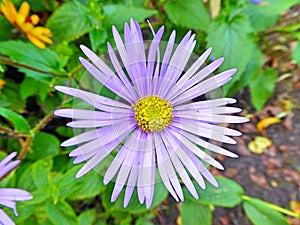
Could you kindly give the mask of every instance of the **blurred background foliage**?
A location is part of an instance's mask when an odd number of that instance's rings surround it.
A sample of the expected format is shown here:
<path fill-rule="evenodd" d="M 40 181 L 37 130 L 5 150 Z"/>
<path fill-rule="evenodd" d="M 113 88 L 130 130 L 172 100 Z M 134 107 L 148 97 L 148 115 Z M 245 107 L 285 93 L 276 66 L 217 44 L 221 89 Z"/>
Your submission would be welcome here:
<path fill-rule="evenodd" d="M 249 91 L 250 101 L 247 110 L 261 111 L 275 89 L 277 82 L 290 74 L 281 74 L 281 69 L 268 66 L 266 56 L 269 52 L 263 40 L 268 34 L 277 33 L 297 43 L 289 55 L 295 63 L 300 64 L 300 26 L 299 21 L 279 25 L 275 23 L 284 12 L 297 4 L 300 0 L 271 0 L 259 1 L 237 0 L 114 0 L 80 0 L 66 1 L 44 0 L 40 1 L 28 0 L 30 7 L 30 15 L 36 14 L 39 18 L 39 25 L 48 28 L 52 33 L 51 39 L 54 44 L 48 44 L 42 49 L 34 45 L 28 38 L 28 32 L 9 22 L 4 15 L 0 15 L 0 153 L 0 159 L 12 151 L 18 151 L 22 163 L 16 171 L 0 182 L 0 187 L 18 187 L 30 191 L 35 199 L 18 204 L 19 217 L 13 217 L 11 210 L 5 210 L 18 225 L 38 224 L 47 225 L 99 224 L 146 225 L 157 224 L 156 213 L 159 208 L 169 207 L 166 201 L 168 194 L 162 183 L 156 184 L 153 204 L 150 210 L 139 204 L 135 193 L 128 208 L 122 208 L 122 196 L 114 203 L 109 203 L 113 185 L 104 186 L 101 178 L 94 170 L 76 181 L 75 175 L 81 166 L 74 166 L 68 156 L 70 149 L 59 147 L 61 141 L 73 136 L 73 130 L 64 126 L 66 120 L 53 120 L 53 111 L 59 107 L 72 106 L 72 99 L 56 92 L 53 87 L 57 85 L 77 86 L 85 71 L 79 63 L 78 56 L 83 56 L 78 46 L 83 43 L 100 55 L 107 52 L 106 42 L 113 44 L 111 28 L 114 24 L 120 32 L 131 17 L 140 22 L 146 37 L 152 38 L 145 19 L 149 19 L 155 31 L 161 24 L 165 26 L 165 41 L 173 30 L 177 30 L 177 42 L 191 29 L 196 35 L 197 44 L 194 52 L 199 55 L 208 47 L 213 47 L 211 60 L 220 57 L 226 57 L 220 71 L 236 67 L 238 71 L 234 76 L 232 81 L 223 88 L 224 95 L 233 96 L 240 91 Z M 177 223 L 185 225 L 194 224 L 207 225 L 212 224 L 213 211 L 215 206 L 232 208 L 242 204 L 246 216 L 256 225 L 288 225 L 285 215 L 300 218 L 297 213 L 245 195 L 243 187 L 230 179 L 218 177 L 220 188 L 216 189 L 209 185 L 206 190 L 197 189 L 200 199 L 195 201 L 185 189 L 185 201 L 179 204 Z M 14 0 L 17 10 L 24 1 Z M 90 80 L 79 84 L 83 87 L 90 85 Z M 105 95 L 115 97 L 106 90 Z"/>

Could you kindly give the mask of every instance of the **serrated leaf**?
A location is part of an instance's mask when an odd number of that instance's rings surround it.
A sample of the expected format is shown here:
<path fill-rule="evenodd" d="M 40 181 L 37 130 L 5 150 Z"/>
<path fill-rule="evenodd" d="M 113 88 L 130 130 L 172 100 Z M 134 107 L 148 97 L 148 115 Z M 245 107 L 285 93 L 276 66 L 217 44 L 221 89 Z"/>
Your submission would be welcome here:
<path fill-rule="evenodd" d="M 269 68 L 269 69 L 257 74 L 251 78 L 250 85 L 249 84 L 250 89 L 251 101 L 253 105 L 256 109 L 257 111 L 261 111 L 263 107 L 267 101 L 273 93 L 275 89 L 276 82 L 277 76 L 277 72 L 273 69 Z"/>
<path fill-rule="evenodd" d="M 89 36 L 93 52 L 94 51 L 100 46 L 100 45 L 104 43 L 107 38 L 107 31 L 103 29 L 96 29 L 96 28 L 94 29 L 89 32 Z"/>
<path fill-rule="evenodd" d="M 287 225 L 289 224 L 283 215 L 271 208 L 263 201 L 259 199 L 252 198 L 248 198 L 243 204 L 243 207 L 247 216 L 251 221 L 254 225 Z"/>
<path fill-rule="evenodd" d="M 211 225 L 212 221 L 212 212 L 208 205 L 204 205 L 198 202 L 191 201 L 187 199 L 182 203 L 182 204 L 180 213 L 183 225 L 188 224 L 186 225 L 190 224 L 197 225 L 195 224 L 207 225 Z"/>
<path fill-rule="evenodd" d="M 47 48 L 45 49 L 40 49 L 30 43 L 26 43 L 21 41 L 8 41 L 4 42 L 0 42 L 0 52 L 5 55 L 7 55 L 16 62 L 24 64 L 43 71 L 50 72 L 63 73 L 64 71 L 61 66 L 59 58 L 54 51 Z M 23 69 L 24 71 L 28 71 L 28 69 Z M 41 73 L 35 72 L 39 74 Z"/>
<path fill-rule="evenodd" d="M 166 11 L 167 15 L 171 20 L 174 24 L 189 28 L 198 30 L 207 31 L 209 23 L 210 22 L 208 13 L 206 9 L 202 0 L 177 0 L 175 1 L 170 1 L 166 3 Z"/>
<path fill-rule="evenodd" d="M 255 30 L 259 31 L 263 31 L 274 24 L 280 16 L 282 12 L 286 10 L 292 6 L 293 5 L 300 2 L 297 0 L 264 0 L 264 3 L 255 5 L 256 4 L 251 4 L 246 8 L 244 13 L 249 16 L 251 23 L 251 24 Z"/>
<path fill-rule="evenodd" d="M 78 38 L 89 32 L 93 28 L 89 18 L 89 11 L 87 7 L 81 3 L 77 1 L 71 1 L 63 4 L 50 16 L 47 22 L 46 26 L 52 31 L 53 35 L 53 39 L 54 43 L 60 43 L 64 41 L 69 42 Z"/>
<path fill-rule="evenodd" d="M 252 57 L 252 53 L 255 46 L 255 44 L 249 36 L 252 30 L 248 21 L 246 17 L 240 16 L 236 16 L 229 21 L 224 21 L 224 18 L 220 18 L 215 20 L 210 24 L 208 32 L 207 41 L 207 47 L 213 47 L 212 56 L 216 57 L 225 57 L 224 62 L 220 68 L 221 72 L 222 71 L 232 68 L 237 68 L 237 72 L 233 76 L 232 80 L 227 84 L 223 88 L 225 96 L 226 95 L 235 82 L 239 80 L 241 75 L 245 70 L 247 65 Z"/>
<path fill-rule="evenodd" d="M 55 156 L 59 154 L 60 148 L 60 141 L 53 135 L 48 133 L 42 132 L 40 132 L 36 134 L 33 140 L 31 148 L 32 148 L 33 152 L 31 153 L 32 152 L 27 153 L 26 157 L 29 159 L 40 159 L 45 158 L 49 156 Z"/>
<path fill-rule="evenodd" d="M 77 220 L 76 215 L 73 209 L 68 203 L 64 201 L 60 201 L 56 204 L 52 203 L 51 201 L 47 201 L 46 204 L 46 209 L 49 219 L 53 224 L 60 225 L 67 225 L 65 224 L 72 225 L 78 225 L 78 221 Z"/>
<path fill-rule="evenodd" d="M 242 187 L 237 183 L 236 182 L 224 177 L 216 177 L 216 179 L 219 185 L 219 187 L 217 188 L 208 183 L 206 189 L 204 190 L 199 187 L 199 185 L 194 182 L 194 184 L 197 190 L 199 196 L 199 200 L 194 199 L 188 192 L 186 188 L 184 186 L 184 191 L 186 194 L 186 198 L 189 198 L 189 200 L 206 204 L 212 204 L 218 206 L 231 208 L 236 206 L 242 202 L 242 197 L 244 193 L 244 191 Z"/>
<path fill-rule="evenodd" d="M 150 10 L 142 8 L 136 7 L 129 7 L 122 5 L 117 5 L 111 4 L 113 5 L 106 5 L 103 7 L 104 13 L 106 16 L 105 20 L 108 25 L 109 29 L 111 29 L 111 25 L 112 25 L 116 26 L 119 30 L 123 29 L 124 23 L 129 21 L 131 17 L 132 18 L 137 22 L 141 22 L 145 19 L 151 16 L 156 14 L 158 12 L 155 10 Z"/>
<path fill-rule="evenodd" d="M 228 95 L 230 96 L 234 96 L 237 92 L 245 87 L 250 84 L 251 77 L 258 73 L 262 67 L 262 66 L 264 62 L 263 58 L 263 54 L 260 49 L 256 44 L 253 44 L 253 51 L 252 56 L 246 67 L 246 68 L 242 74 L 241 75 L 238 81 L 233 84 L 228 91 Z"/>
<path fill-rule="evenodd" d="M 0 116 L 4 117 L 5 118 L 13 124 L 15 130 L 19 132 L 29 133 L 30 129 L 30 127 L 27 121 L 24 117 L 17 113 L 5 108 L 0 107 Z"/>

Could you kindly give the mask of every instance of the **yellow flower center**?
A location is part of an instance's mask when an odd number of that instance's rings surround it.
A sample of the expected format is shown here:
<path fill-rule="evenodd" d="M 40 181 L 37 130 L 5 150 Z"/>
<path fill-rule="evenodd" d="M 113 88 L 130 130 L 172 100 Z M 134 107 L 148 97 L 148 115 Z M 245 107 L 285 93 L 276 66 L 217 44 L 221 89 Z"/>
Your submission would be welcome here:
<path fill-rule="evenodd" d="M 150 131 L 155 132 L 159 132 L 163 130 L 170 125 L 171 122 L 173 118 L 172 109 L 172 107 L 169 102 L 156 96 L 148 96 L 138 100 L 134 106 L 133 106 L 135 113 L 134 117 L 138 123 L 138 126 L 142 128 L 142 130 L 146 132 L 147 133 Z"/>

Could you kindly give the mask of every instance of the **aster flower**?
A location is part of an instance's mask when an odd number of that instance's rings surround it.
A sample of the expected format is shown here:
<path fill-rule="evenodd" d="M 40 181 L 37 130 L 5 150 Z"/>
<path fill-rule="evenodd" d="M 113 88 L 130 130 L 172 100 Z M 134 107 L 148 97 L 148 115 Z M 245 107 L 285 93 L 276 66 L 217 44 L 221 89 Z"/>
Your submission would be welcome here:
<path fill-rule="evenodd" d="M 32 197 L 29 192 L 28 192 L 24 190 L 13 188 L 0 188 L 0 205 L 6 206 L 7 207 L 13 209 L 15 216 L 19 216 L 18 215 L 16 208 L 16 202 L 19 201 L 31 200 L 33 198 Z M 8 217 L 4 211 L 0 209 L 0 224 L 10 225 L 14 225 L 15 223 Z"/>
<path fill-rule="evenodd" d="M 185 35 L 178 46 L 174 44 L 176 32 L 172 32 L 163 54 L 160 49 L 161 40 L 164 30 L 164 26 L 158 30 L 150 44 L 146 55 L 142 33 L 138 23 L 131 19 L 129 24 L 125 23 L 124 30 L 125 44 L 114 26 L 112 30 L 117 49 L 117 55 L 108 42 L 108 52 L 114 71 L 108 66 L 98 56 L 85 46 L 80 46 L 85 55 L 90 59 L 91 63 L 80 57 L 81 63 L 94 78 L 119 96 L 119 100 L 109 98 L 85 91 L 63 86 L 56 86 L 56 90 L 83 100 L 98 110 L 72 109 L 60 109 L 55 111 L 55 115 L 74 119 L 66 125 L 75 128 L 95 128 L 74 137 L 62 143 L 62 146 L 79 146 L 70 153 L 70 157 L 75 157 L 74 163 L 87 162 L 76 175 L 77 179 L 94 168 L 105 158 L 114 152 L 115 156 L 104 176 L 104 184 L 116 179 L 111 201 L 115 201 L 126 184 L 124 203 L 124 208 L 128 205 L 134 190 L 137 186 L 138 199 L 142 205 L 145 201 L 147 209 L 151 206 L 156 180 L 155 176 L 157 168 L 162 182 L 176 201 L 184 199 L 183 192 L 178 177 L 194 197 L 199 198 L 190 176 L 192 176 L 202 188 L 206 188 L 203 177 L 217 187 L 217 182 L 205 165 L 205 162 L 219 169 L 224 167 L 202 148 L 231 157 L 237 157 L 237 155 L 215 144 L 210 143 L 207 138 L 222 143 L 236 144 L 235 140 L 230 137 L 241 135 L 238 131 L 218 125 L 218 123 L 240 123 L 247 122 L 246 118 L 228 115 L 232 113 L 240 112 L 240 109 L 225 105 L 237 102 L 233 98 L 223 98 L 193 102 L 192 100 L 222 86 L 230 80 L 236 69 L 231 69 L 214 76 L 210 76 L 223 62 L 223 58 L 217 59 L 207 66 L 203 66 L 212 49 L 206 50 L 189 68 L 185 70 L 196 43 L 190 31 Z"/>
<path fill-rule="evenodd" d="M 16 160 L 12 162 L 10 162 L 17 154 L 17 152 L 14 152 L 12 153 L 3 159 L 0 163 L 0 180 L 7 174 L 17 166 L 20 162 L 20 160 Z"/>
<path fill-rule="evenodd" d="M 35 27 L 38 23 L 40 19 L 39 18 L 36 14 L 29 16 L 30 6 L 26 1 L 22 3 L 18 12 L 12 2 L 8 0 L 3 0 L 3 1 L 0 5 L 0 11 L 11 24 L 17 27 L 20 31 L 24 33 L 31 42 L 38 47 L 42 49 L 46 47 L 45 43 L 51 44 L 53 43 L 51 39 L 50 38 L 52 35 L 50 29 L 40 26 Z"/>
<path fill-rule="evenodd" d="M 0 204 L 1 206 L 5 206 L 14 210 L 14 214 L 17 216 L 18 214 L 16 208 L 16 201 L 23 201 L 32 199 L 32 196 L 27 191 L 19 189 L 13 188 L 0 188 Z M 0 162 L 0 180 L 8 173 L 17 166 L 20 162 L 21 161 L 17 160 L 10 162 L 16 155 L 18 153 L 14 152 L 13 152 L 5 158 Z M 7 216 L 5 212 L 0 209 L 0 224 L 7 225 L 14 225 L 14 222 Z"/>

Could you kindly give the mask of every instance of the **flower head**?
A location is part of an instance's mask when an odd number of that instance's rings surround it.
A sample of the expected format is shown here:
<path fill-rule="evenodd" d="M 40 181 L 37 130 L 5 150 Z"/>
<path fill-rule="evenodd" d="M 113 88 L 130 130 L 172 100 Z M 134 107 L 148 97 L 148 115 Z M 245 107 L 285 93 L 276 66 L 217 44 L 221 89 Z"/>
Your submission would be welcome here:
<path fill-rule="evenodd" d="M 164 28 L 160 28 L 149 45 L 149 50 L 145 51 L 142 33 L 138 23 L 131 19 L 130 24 L 125 23 L 124 30 L 125 44 L 114 26 L 113 33 L 117 48 L 116 54 L 108 42 L 108 53 L 114 71 L 100 58 L 85 46 L 81 46 L 82 51 L 92 62 L 80 57 L 80 61 L 90 74 L 109 89 L 118 95 L 119 100 L 109 98 L 85 91 L 57 85 L 56 89 L 64 93 L 81 99 L 93 106 L 97 110 L 71 109 L 61 109 L 56 111 L 55 115 L 74 119 L 68 126 L 75 128 L 95 128 L 74 137 L 64 142 L 62 146 L 80 145 L 70 153 L 70 157 L 75 157 L 74 163 L 87 162 L 75 176 L 80 177 L 97 166 L 101 161 L 113 152 L 116 154 L 104 176 L 105 185 L 115 178 L 115 185 L 112 195 L 111 201 L 115 201 L 126 184 L 124 207 L 128 205 L 134 190 L 136 186 L 140 203 L 146 202 L 147 209 L 151 206 L 154 193 L 156 168 L 159 172 L 160 179 L 173 197 L 178 201 L 184 199 L 183 192 L 178 177 L 179 176 L 190 192 L 197 199 L 198 195 L 189 175 L 193 177 L 201 187 L 205 188 L 204 177 L 216 187 L 218 184 L 203 162 L 223 170 L 223 166 L 202 148 L 231 157 L 237 157 L 237 155 L 212 143 L 208 139 L 223 143 L 236 144 L 235 140 L 230 137 L 241 135 L 238 131 L 218 125 L 218 123 L 242 123 L 248 120 L 242 117 L 227 115 L 233 113 L 240 112 L 240 109 L 225 105 L 237 102 L 233 98 L 223 98 L 191 102 L 196 98 L 220 87 L 230 80 L 236 69 L 232 69 L 210 76 L 223 63 L 223 58 L 217 59 L 207 66 L 203 66 L 212 49 L 207 50 L 186 70 L 187 65 L 196 43 L 192 34 L 188 32 L 177 47 L 174 45 L 176 32 L 172 33 L 162 55 L 162 62 L 160 58 L 161 53 L 160 46 Z"/>
<path fill-rule="evenodd" d="M 0 180 L 8 173 L 16 167 L 21 162 L 18 160 L 16 160 L 12 162 L 9 162 L 16 156 L 17 152 L 14 152 L 12 153 L 3 159 L 0 163 Z"/>
<path fill-rule="evenodd" d="M 31 194 L 28 192 L 24 190 L 13 188 L 0 188 L 0 205 L 2 205 L 12 209 L 14 212 L 15 216 L 19 216 L 18 215 L 16 208 L 16 202 L 19 201 L 31 200 L 32 198 Z M 0 208 L 0 224 L 10 225 L 14 225 L 14 223 Z"/>
<path fill-rule="evenodd" d="M 0 5 L 0 11 L 11 24 L 17 27 L 20 31 L 24 33 L 31 42 L 38 47 L 42 49 L 46 48 L 45 43 L 51 44 L 53 43 L 51 39 L 50 38 L 52 35 L 50 29 L 40 26 L 35 27 L 38 23 L 40 19 L 37 15 L 35 15 L 29 16 L 30 7 L 28 3 L 27 2 L 23 2 L 20 7 L 19 11 L 18 13 L 13 3 L 9 0 L 3 0 L 3 1 Z"/>
<path fill-rule="evenodd" d="M 26 191 L 20 189 L 12 188 L 0 188 L 0 205 L 5 206 L 14 210 L 14 214 L 17 216 L 18 215 L 16 209 L 16 201 L 21 201 L 28 200 L 32 199 L 32 196 Z M 5 158 L 0 162 L 0 180 L 8 173 L 17 166 L 20 162 L 21 161 L 17 160 L 10 162 L 16 155 L 18 153 L 14 152 L 13 152 Z M 14 225 L 14 223 L 0 208 L 0 224 L 10 225 Z"/>

